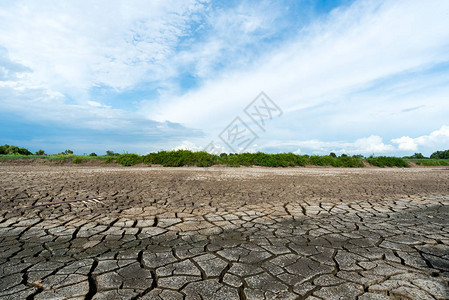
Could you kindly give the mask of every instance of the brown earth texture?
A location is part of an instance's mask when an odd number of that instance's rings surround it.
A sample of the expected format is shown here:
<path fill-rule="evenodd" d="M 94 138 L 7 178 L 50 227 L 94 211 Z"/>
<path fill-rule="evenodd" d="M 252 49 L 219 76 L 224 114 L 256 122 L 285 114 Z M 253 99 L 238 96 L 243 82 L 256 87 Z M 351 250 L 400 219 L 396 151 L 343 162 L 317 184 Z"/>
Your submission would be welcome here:
<path fill-rule="evenodd" d="M 323 168 L 169 168 L 149 167 L 17 165 L 0 164 L 0 299 L 361 299 L 449 299 L 449 170 L 445 168 L 363 168 L 357 169 Z"/>

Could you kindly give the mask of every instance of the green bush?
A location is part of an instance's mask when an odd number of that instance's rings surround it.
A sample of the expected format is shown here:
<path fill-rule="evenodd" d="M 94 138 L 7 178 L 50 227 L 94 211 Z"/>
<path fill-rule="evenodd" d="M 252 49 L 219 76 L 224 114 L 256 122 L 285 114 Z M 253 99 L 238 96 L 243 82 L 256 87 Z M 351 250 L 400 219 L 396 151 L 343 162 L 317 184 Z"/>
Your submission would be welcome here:
<path fill-rule="evenodd" d="M 143 162 L 149 165 L 154 164 L 158 164 L 167 167 L 194 166 L 204 167 L 208 167 L 213 165 L 219 163 L 218 156 L 210 154 L 204 151 L 194 152 L 187 150 L 179 150 L 175 151 L 162 151 L 155 153 L 149 153 L 143 157 Z"/>
<path fill-rule="evenodd" d="M 309 158 L 309 162 L 311 165 L 322 166 L 338 166 L 336 158 L 334 158 L 330 156 L 320 156 L 314 155 Z"/>
<path fill-rule="evenodd" d="M 138 164 L 142 162 L 142 157 L 136 154 L 122 154 L 118 156 L 117 155 L 116 161 L 120 164 L 124 166 L 130 166 Z"/>
<path fill-rule="evenodd" d="M 443 151 L 437 151 L 432 154 L 432 158 L 426 158 L 420 153 L 416 153 L 412 156 L 403 158 L 381 156 L 377 157 L 372 156 L 368 158 L 358 155 L 349 156 L 345 154 L 338 156 L 334 153 L 322 156 L 315 155 L 311 156 L 288 153 L 269 154 L 260 152 L 254 153 L 243 153 L 239 154 L 235 153 L 215 155 L 203 151 L 195 152 L 186 150 L 168 151 L 161 151 L 154 153 L 150 153 L 144 156 L 140 156 L 136 154 L 118 154 L 108 150 L 106 156 L 99 156 L 98 158 L 96 153 L 92 153 L 87 156 L 82 157 L 73 155 L 73 151 L 67 150 L 57 155 L 46 155 L 44 158 L 57 164 L 61 164 L 70 159 L 75 165 L 86 160 L 99 159 L 107 163 L 116 162 L 125 166 L 129 166 L 144 162 L 147 165 L 158 164 L 167 167 L 194 166 L 203 167 L 208 167 L 219 164 L 226 165 L 231 167 L 250 166 L 277 167 L 290 167 L 311 165 L 320 166 L 347 167 L 363 167 L 365 162 L 373 166 L 382 167 L 409 167 L 407 161 L 414 162 L 418 165 L 427 166 L 449 166 L 449 159 L 439 158 L 434 157 L 447 157 L 449 154 L 449 150 Z M 33 157 L 31 153 L 25 148 L 9 145 L 4 145 L 0 147 L 1 159 L 21 159 Z M 46 153 L 42 150 L 38 150 L 35 155 L 43 155 Z"/>
<path fill-rule="evenodd" d="M 381 156 L 377 157 L 370 157 L 365 160 L 369 163 L 369 164 L 373 166 L 384 167 L 410 167 L 410 166 L 404 159 L 396 157 L 392 157 Z"/>
<path fill-rule="evenodd" d="M 81 159 L 83 158 L 77 157 L 73 159 L 72 162 L 74 164 L 79 164 L 83 162 L 85 160 Z"/>
<path fill-rule="evenodd" d="M 107 157 L 105 160 L 104 158 L 104 162 L 107 164 L 111 163 L 116 162 L 116 158 L 112 157 Z"/>
<path fill-rule="evenodd" d="M 61 164 L 65 163 L 66 160 L 70 158 L 66 157 L 57 156 L 52 159 L 49 159 L 49 160 L 54 162 L 56 164 Z"/>
<path fill-rule="evenodd" d="M 448 166 L 449 164 L 449 160 L 447 159 L 412 159 L 409 161 L 414 162 L 418 165 L 427 166 Z"/>
<path fill-rule="evenodd" d="M 199 167 L 209 167 L 213 165 L 218 163 L 218 157 L 215 155 L 210 154 L 204 151 L 199 151 L 201 152 L 195 152 L 193 153 L 194 157 L 195 165 Z"/>

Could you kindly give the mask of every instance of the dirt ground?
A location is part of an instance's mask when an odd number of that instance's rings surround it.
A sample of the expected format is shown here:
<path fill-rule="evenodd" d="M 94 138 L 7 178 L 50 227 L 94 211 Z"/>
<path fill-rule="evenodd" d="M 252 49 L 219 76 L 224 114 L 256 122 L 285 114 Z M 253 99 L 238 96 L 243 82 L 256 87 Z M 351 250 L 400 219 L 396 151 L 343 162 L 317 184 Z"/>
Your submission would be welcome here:
<path fill-rule="evenodd" d="M 323 168 L 174 168 L 146 167 L 26 165 L 22 164 L 0 164 L 0 299 L 363 299 L 449 299 L 449 168 L 363 168 L 357 169 Z M 89 200 L 42 206 L 37 205 L 89 198 Z"/>

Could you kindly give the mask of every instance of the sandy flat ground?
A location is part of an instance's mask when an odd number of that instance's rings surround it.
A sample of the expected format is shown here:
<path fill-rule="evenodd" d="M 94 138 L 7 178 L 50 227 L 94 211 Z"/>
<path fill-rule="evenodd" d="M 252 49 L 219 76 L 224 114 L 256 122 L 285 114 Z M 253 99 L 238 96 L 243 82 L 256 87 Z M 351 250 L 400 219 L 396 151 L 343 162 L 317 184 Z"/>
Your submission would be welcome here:
<path fill-rule="evenodd" d="M 323 168 L 181 168 L 141 167 L 17 165 L 0 164 L 0 298 L 71 299 L 388 299 L 449 299 L 449 170 L 445 168 L 363 168 L 357 169 Z M 36 207 L 31 206 L 89 198 L 97 199 Z"/>

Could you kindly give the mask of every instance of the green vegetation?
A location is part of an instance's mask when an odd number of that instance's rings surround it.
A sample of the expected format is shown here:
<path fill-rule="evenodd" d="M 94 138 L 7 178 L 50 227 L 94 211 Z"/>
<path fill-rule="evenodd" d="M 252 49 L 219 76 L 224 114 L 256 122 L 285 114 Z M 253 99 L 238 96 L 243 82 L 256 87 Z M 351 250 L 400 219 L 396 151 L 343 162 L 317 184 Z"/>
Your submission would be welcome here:
<path fill-rule="evenodd" d="M 117 156 L 117 157 L 116 161 L 120 164 L 124 166 L 131 166 L 140 163 L 142 163 L 143 160 L 142 157 L 136 154 L 124 154 Z"/>
<path fill-rule="evenodd" d="M 358 156 L 351 157 L 344 155 L 339 157 L 327 156 L 318 156 L 298 155 L 291 153 L 269 154 L 260 152 L 256 153 L 227 154 L 223 153 L 219 156 L 210 154 L 205 152 L 193 152 L 185 150 L 180 150 L 176 151 L 163 151 L 149 154 L 144 156 L 143 162 L 150 165 L 155 164 L 174 167 L 185 166 L 193 166 L 206 167 L 218 164 L 232 167 L 247 166 L 282 167 L 288 167 L 312 165 L 321 166 L 348 167 L 364 167 L 363 159 Z"/>
<path fill-rule="evenodd" d="M 79 164 L 83 162 L 84 160 L 84 159 L 80 157 L 76 157 L 72 159 L 72 163 L 75 164 Z"/>
<path fill-rule="evenodd" d="M 218 156 L 207 153 L 202 151 L 196 152 L 185 150 L 179 150 L 177 151 L 162 151 L 155 153 L 150 153 L 144 156 L 143 157 L 143 162 L 149 165 L 154 164 L 158 164 L 167 167 L 194 166 L 208 167 L 219 163 Z"/>
<path fill-rule="evenodd" d="M 430 158 L 426 157 L 420 153 L 416 153 L 412 156 L 404 157 L 405 161 L 415 163 L 420 166 L 448 166 L 449 164 L 449 150 L 445 150 L 443 151 L 437 151 L 431 154 Z"/>
<path fill-rule="evenodd" d="M 18 148 L 20 147 L 4 144 L 6 145 L 0 146 L 0 155 L 32 155 L 32 154 L 28 149 L 24 148 Z"/>
<path fill-rule="evenodd" d="M 107 150 L 106 152 L 106 156 L 116 156 L 120 155 L 120 154 L 113 152 L 115 151 Z"/>
<path fill-rule="evenodd" d="M 446 151 L 437 151 L 433 153 L 430 157 L 432 159 L 449 159 L 449 150 L 444 150 Z"/>
<path fill-rule="evenodd" d="M 413 162 L 420 166 L 449 166 L 449 159 L 431 159 L 425 158 L 427 159 L 406 159 L 407 162 Z"/>
<path fill-rule="evenodd" d="M 59 155 L 73 155 L 74 154 L 72 150 L 66 149 L 68 150 L 66 150 L 63 152 L 59 153 Z"/>
<path fill-rule="evenodd" d="M 410 166 L 405 160 L 401 158 L 393 157 L 380 156 L 378 157 L 372 157 L 366 158 L 366 160 L 369 164 L 373 166 L 384 167 L 408 167 Z"/>
<path fill-rule="evenodd" d="M 334 152 L 324 156 L 312 155 L 299 155 L 291 153 L 287 153 L 269 154 L 260 152 L 254 153 L 229 154 L 225 153 L 218 155 L 214 155 L 203 151 L 193 152 L 188 150 L 166 151 L 161 151 L 147 154 L 142 156 L 137 154 L 119 154 L 109 150 L 106 151 L 106 155 L 98 156 L 95 152 L 88 155 L 74 155 L 72 150 L 68 149 L 58 154 L 47 155 L 44 150 L 39 150 L 33 155 L 29 150 L 15 146 L 5 145 L 0 147 L 0 159 L 5 160 L 30 159 L 35 158 L 48 160 L 56 164 L 62 164 L 67 162 L 75 164 L 79 164 L 93 160 L 100 161 L 104 163 L 116 163 L 126 166 L 131 166 L 142 163 L 149 165 L 161 165 L 165 167 L 175 167 L 188 166 L 209 167 L 215 165 L 222 165 L 231 167 L 250 166 L 277 167 L 316 166 L 349 167 L 349 168 L 362 167 L 366 165 L 381 167 L 410 167 L 410 163 L 422 166 L 449 166 L 449 150 L 434 152 L 429 159 L 418 153 L 404 158 L 380 156 L 376 157 L 372 156 L 366 158 L 361 155 L 348 156 L 344 154 L 337 156 Z"/>

